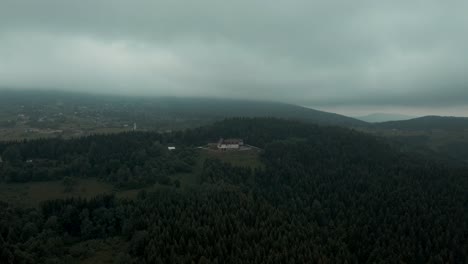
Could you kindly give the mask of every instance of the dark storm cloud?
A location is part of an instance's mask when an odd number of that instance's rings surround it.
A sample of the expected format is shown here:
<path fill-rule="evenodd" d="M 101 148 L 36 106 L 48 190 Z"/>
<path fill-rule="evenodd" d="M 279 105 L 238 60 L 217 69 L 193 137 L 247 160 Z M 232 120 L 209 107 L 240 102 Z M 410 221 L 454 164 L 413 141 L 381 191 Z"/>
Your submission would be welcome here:
<path fill-rule="evenodd" d="M 355 1 L 294 1 L 290 0 L 236 1 L 203 0 L 199 1 L 109 1 L 95 0 L 73 1 L 45 0 L 41 1 L 3 0 L 0 4 L 0 86 L 24 88 L 49 88 L 135 94 L 178 95 L 251 98 L 285 101 L 314 106 L 351 105 L 451 106 L 465 104 L 468 100 L 467 76 L 468 54 L 465 50 L 468 43 L 468 2 L 464 1 Z"/>

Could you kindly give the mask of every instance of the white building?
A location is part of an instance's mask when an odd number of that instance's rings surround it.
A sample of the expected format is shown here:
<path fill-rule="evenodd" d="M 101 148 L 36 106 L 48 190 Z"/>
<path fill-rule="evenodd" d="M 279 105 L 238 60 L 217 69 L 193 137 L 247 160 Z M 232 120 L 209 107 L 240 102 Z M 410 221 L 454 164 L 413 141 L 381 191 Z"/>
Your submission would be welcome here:
<path fill-rule="evenodd" d="M 244 145 L 243 140 L 241 139 L 225 139 L 221 138 L 218 142 L 217 148 L 221 150 L 235 149 L 239 149 L 240 147 Z"/>
<path fill-rule="evenodd" d="M 176 149 L 176 147 L 172 146 L 168 146 L 168 150 L 171 151 Z"/>

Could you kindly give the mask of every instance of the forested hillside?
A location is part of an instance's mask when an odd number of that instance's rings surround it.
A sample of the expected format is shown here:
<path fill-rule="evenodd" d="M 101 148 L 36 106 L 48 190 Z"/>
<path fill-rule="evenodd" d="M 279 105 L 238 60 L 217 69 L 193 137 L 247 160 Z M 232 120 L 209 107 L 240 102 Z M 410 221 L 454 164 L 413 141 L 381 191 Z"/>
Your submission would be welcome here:
<path fill-rule="evenodd" d="M 189 188 L 171 187 L 152 192 L 141 191 L 135 200 L 119 199 L 113 196 L 101 196 L 91 200 L 75 199 L 49 201 L 36 208 L 17 208 L 7 203 L 0 203 L 0 263 L 73 263 L 92 254 L 89 248 L 76 249 L 83 241 L 113 239 L 123 240 L 123 249 L 113 253 L 115 263 L 467 263 L 468 257 L 468 168 L 453 167 L 411 154 L 402 152 L 382 139 L 344 128 L 322 127 L 293 121 L 265 118 L 237 118 L 223 121 L 206 127 L 164 134 L 145 132 L 93 136 L 70 140 L 53 139 L 0 144 L 3 161 L 0 165 L 0 174 L 3 181 L 37 181 L 70 177 L 96 177 L 122 188 L 146 186 L 160 181 L 171 182 L 174 174 L 194 172 L 194 161 L 199 153 L 195 148 L 223 137 L 242 137 L 246 143 L 262 148 L 261 159 L 263 166 L 258 168 L 240 167 L 214 159 L 207 159 L 201 167 L 198 184 Z M 167 151 L 168 144 L 177 146 L 177 151 Z"/>
<path fill-rule="evenodd" d="M 468 164 L 468 118 L 458 117 L 428 116 L 424 117 L 401 121 L 395 121 L 372 124 L 372 129 L 363 128 L 363 131 L 385 137 L 400 143 L 399 144 L 415 151 L 429 155 L 436 156 L 440 159 L 452 163 L 463 163 Z"/>
<path fill-rule="evenodd" d="M 457 130 L 468 130 L 468 118 L 464 117 L 454 117 L 432 116 L 426 116 L 424 117 L 416 118 L 408 120 L 383 122 L 375 124 L 376 127 L 390 129 L 415 130 L 450 130 L 448 131 Z"/>

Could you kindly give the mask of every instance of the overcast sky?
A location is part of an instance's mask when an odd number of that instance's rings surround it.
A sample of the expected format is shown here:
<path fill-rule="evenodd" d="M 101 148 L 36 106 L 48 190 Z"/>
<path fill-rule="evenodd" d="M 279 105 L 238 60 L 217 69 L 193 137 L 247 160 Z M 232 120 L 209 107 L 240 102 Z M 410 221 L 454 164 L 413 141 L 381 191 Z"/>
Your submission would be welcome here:
<path fill-rule="evenodd" d="M 248 98 L 281 101 L 350 114 L 361 114 L 369 112 L 388 112 L 414 114 L 468 115 L 468 1 L 397 0 L 387 1 L 363 0 L 350 1 L 316 0 L 236 0 L 231 1 L 209 0 L 153 0 L 145 1 L 127 0 L 0 0 L 0 87 L 19 89 L 57 89 L 105 93 Z"/>

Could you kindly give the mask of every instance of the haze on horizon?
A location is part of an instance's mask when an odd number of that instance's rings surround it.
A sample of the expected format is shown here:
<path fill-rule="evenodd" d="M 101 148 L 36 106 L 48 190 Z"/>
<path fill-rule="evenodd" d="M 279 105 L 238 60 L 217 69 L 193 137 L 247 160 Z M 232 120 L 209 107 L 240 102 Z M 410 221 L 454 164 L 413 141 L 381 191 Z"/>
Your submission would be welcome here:
<path fill-rule="evenodd" d="M 11 89 L 49 89 L 131 95 L 226 97 L 281 101 L 351 115 L 361 115 L 374 112 L 385 112 L 414 115 L 426 115 L 431 114 L 468 116 L 468 89 L 466 71 L 468 64 L 468 15 L 468 1 L 409 1 L 397 0 L 385 3 L 371 0 L 356 1 L 258 0 L 221 1 L 213 0 L 188 1 L 174 0 L 145 1 L 99 0 L 66 1 L 54 0 L 33 1 L 4 0 L 0 2 L 0 87 Z"/>

